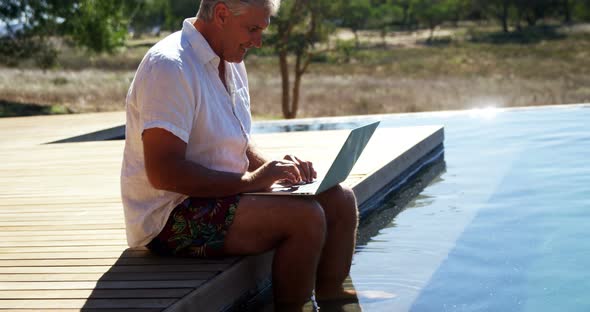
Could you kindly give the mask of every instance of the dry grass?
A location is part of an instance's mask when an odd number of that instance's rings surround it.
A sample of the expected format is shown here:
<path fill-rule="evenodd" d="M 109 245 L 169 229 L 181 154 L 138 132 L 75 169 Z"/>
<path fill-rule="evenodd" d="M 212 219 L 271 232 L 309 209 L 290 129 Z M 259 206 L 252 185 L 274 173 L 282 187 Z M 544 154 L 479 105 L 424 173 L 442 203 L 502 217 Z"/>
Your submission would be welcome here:
<path fill-rule="evenodd" d="M 565 80 L 537 80 L 512 77 L 484 78 L 443 77 L 427 79 L 388 77 L 378 77 L 367 75 L 338 76 L 317 74 L 311 74 L 305 78 L 303 85 L 302 102 L 299 116 L 304 117 L 407 112 L 450 110 L 492 106 L 498 107 L 558 104 L 590 102 L 590 76 L 579 77 L 575 86 Z M 252 85 L 257 85 L 251 90 L 253 115 L 266 116 L 280 116 L 280 78 L 262 78 L 254 74 Z"/>
<path fill-rule="evenodd" d="M 394 45 L 384 47 L 372 45 L 351 53 L 346 64 L 334 62 L 342 57 L 339 51 L 329 54 L 322 62 L 313 64 L 303 80 L 299 117 L 305 117 L 381 113 L 409 112 L 458 109 L 486 106 L 523 106 L 590 102 L 590 35 L 590 31 L 565 35 L 531 38 L 535 39 L 525 44 L 508 41 L 501 44 L 487 42 L 486 34 L 481 35 L 485 40 L 473 42 L 460 39 L 440 40 L 433 45 L 416 44 L 400 46 L 400 42 L 409 41 L 398 33 L 390 41 Z M 15 103 L 32 103 L 44 105 L 61 105 L 71 112 L 89 112 L 123 110 L 125 96 L 135 68 L 149 45 L 143 42 L 134 42 L 126 52 L 114 57 L 104 56 L 87 57 L 75 51 L 69 51 L 62 64 L 66 69 L 45 72 L 32 69 L 14 69 L 0 68 L 0 101 Z M 253 115 L 258 118 L 281 118 L 281 84 L 275 58 L 252 56 L 247 61 L 251 90 Z M 460 38 L 466 38 L 468 31 L 456 28 L 455 34 L 462 34 Z M 90 66 L 97 69 L 73 70 Z M 444 30 L 439 33 L 447 36 L 450 31 Z"/>
<path fill-rule="evenodd" d="M 61 105 L 66 107 L 74 113 L 112 111 L 124 109 L 124 101 L 127 89 L 133 77 L 133 71 L 108 71 L 91 69 L 79 71 L 72 71 L 54 70 L 45 72 L 40 70 L 30 69 L 23 70 L 19 69 L 10 69 L 2 68 L 0 78 L 0 89 L 1 99 L 9 102 L 24 103 L 33 103 L 41 105 Z"/>

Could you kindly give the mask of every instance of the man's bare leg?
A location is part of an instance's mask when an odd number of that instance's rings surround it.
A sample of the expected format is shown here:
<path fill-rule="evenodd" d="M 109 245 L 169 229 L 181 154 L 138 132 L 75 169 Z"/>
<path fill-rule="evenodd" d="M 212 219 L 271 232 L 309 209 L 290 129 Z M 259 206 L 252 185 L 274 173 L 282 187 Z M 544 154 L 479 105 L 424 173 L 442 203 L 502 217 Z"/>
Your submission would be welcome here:
<path fill-rule="evenodd" d="M 316 198 L 320 203 L 326 216 L 327 224 L 327 233 L 324 248 L 322 252 L 318 269 L 316 287 L 316 297 L 318 300 L 327 299 L 335 299 L 351 297 L 357 295 L 352 291 L 345 291 L 342 284 L 349 274 L 356 242 L 357 229 L 358 225 L 358 210 L 355 196 L 352 190 L 348 188 L 340 186 L 336 186 L 321 194 Z"/>
<path fill-rule="evenodd" d="M 315 282 L 317 268 L 325 238 L 326 230 L 326 218 L 323 210 L 317 202 L 310 198 L 305 198 L 266 196 L 244 196 L 240 201 L 234 220 L 227 233 L 224 248 L 227 255 L 243 255 L 260 253 L 276 248 L 273 263 L 273 289 L 275 300 L 275 305 L 282 311 L 298 311 L 311 297 Z"/>

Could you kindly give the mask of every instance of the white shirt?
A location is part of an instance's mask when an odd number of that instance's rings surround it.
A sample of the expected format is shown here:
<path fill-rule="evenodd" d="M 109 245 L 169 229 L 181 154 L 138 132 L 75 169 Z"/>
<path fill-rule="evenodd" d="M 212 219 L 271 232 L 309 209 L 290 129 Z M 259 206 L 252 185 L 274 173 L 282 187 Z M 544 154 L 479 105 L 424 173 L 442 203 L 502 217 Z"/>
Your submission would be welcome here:
<path fill-rule="evenodd" d="M 195 18 L 184 20 L 182 31 L 171 34 L 150 49 L 140 64 L 127 95 L 126 108 L 127 113 L 126 138 L 121 177 L 121 188 L 126 224 L 127 241 L 130 247 L 146 246 L 162 230 L 172 210 L 189 196 L 182 194 L 155 189 L 148 181 L 144 162 L 142 138 L 143 131 L 150 128 L 163 128 L 187 143 L 186 158 L 210 169 L 227 172 L 246 173 L 249 163 L 246 154 L 251 126 L 250 103 L 246 70 L 243 63 L 225 63 L 227 90 L 219 77 L 218 66 L 220 59 L 193 25 Z"/>

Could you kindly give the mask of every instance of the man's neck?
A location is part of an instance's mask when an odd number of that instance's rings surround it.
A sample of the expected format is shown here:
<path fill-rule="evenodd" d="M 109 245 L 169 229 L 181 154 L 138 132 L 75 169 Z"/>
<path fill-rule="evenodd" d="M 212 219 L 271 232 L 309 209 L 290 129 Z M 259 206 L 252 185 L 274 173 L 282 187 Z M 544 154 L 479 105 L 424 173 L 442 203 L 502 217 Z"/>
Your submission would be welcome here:
<path fill-rule="evenodd" d="M 193 25 L 205 39 L 208 43 L 214 52 L 220 59 L 218 67 L 219 72 L 219 76 L 223 84 L 227 90 L 227 86 L 225 76 L 225 65 L 224 58 L 219 51 L 221 51 L 220 42 L 215 40 L 216 37 L 213 34 L 214 30 L 212 25 L 202 20 L 197 18 Z"/>
<path fill-rule="evenodd" d="M 221 59 L 220 64 L 223 63 L 224 58 L 221 52 L 222 50 L 220 41 L 215 39 L 218 38 L 213 34 L 217 31 L 213 27 L 213 25 L 202 20 L 197 18 L 193 25 L 201 34 L 208 43 L 216 55 Z"/>

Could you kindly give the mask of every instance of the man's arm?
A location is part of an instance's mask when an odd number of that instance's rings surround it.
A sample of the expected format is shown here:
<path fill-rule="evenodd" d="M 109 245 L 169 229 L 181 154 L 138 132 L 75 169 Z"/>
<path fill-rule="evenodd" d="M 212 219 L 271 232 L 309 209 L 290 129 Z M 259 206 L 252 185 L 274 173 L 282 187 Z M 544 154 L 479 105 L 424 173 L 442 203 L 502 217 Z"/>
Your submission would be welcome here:
<path fill-rule="evenodd" d="M 267 161 L 260 152 L 252 143 L 253 142 L 249 142 L 248 147 L 246 152 L 248 160 L 249 160 L 249 166 L 248 171 L 252 172 L 256 170 L 266 163 Z"/>
<path fill-rule="evenodd" d="M 186 148 L 186 143 L 168 131 L 158 128 L 152 128 L 144 131 L 142 136 L 144 151 L 145 167 L 149 182 L 157 189 L 170 191 L 197 197 L 220 197 L 232 195 L 244 192 L 255 191 L 268 188 L 277 180 L 288 180 L 294 183 L 300 180 L 299 172 L 295 164 L 289 161 L 271 161 L 260 166 L 253 172 L 242 174 L 217 171 L 209 169 L 185 158 Z"/>

